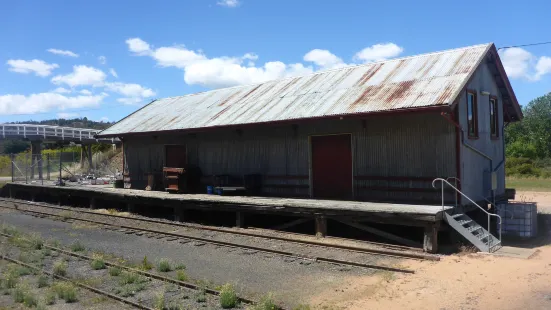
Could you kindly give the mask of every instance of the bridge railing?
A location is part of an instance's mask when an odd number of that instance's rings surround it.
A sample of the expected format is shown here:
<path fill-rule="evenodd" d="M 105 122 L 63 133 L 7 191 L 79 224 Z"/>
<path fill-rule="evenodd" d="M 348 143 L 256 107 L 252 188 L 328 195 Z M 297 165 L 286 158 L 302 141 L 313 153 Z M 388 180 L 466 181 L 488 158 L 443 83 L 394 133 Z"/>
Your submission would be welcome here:
<path fill-rule="evenodd" d="M 40 125 L 16 124 L 2 124 L 1 127 L 3 138 L 16 136 L 24 138 L 31 137 L 42 137 L 43 139 L 54 138 L 63 140 L 67 139 L 76 140 L 94 140 L 96 134 L 101 130 L 87 129 L 79 129 L 67 127 Z"/>

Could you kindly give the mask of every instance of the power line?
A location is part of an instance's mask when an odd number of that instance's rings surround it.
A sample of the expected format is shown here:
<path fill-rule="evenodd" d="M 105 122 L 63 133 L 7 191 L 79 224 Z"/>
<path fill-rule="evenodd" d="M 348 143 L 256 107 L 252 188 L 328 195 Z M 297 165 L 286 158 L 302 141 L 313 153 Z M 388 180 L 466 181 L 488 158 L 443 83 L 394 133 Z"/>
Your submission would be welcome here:
<path fill-rule="evenodd" d="M 544 45 L 551 44 L 551 41 L 547 41 L 549 42 L 543 42 L 527 44 L 520 45 L 508 46 L 503 47 L 499 47 L 498 50 L 510 48 L 524 47 L 531 46 Z"/>

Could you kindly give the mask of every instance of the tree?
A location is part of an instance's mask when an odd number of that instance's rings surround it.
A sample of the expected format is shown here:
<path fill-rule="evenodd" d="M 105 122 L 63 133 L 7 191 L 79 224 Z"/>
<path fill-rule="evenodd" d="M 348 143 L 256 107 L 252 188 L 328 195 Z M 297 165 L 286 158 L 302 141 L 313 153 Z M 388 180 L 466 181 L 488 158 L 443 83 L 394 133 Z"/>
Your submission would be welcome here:
<path fill-rule="evenodd" d="M 15 154 L 20 153 L 25 151 L 30 148 L 30 144 L 28 141 L 14 140 L 5 140 L 4 145 L 4 153 L 7 154 Z"/>
<path fill-rule="evenodd" d="M 523 109 L 524 118 L 523 121 L 509 125 L 506 130 L 505 140 L 507 145 L 507 156 L 516 156 L 511 152 L 518 153 L 522 145 L 526 146 L 528 153 L 539 158 L 546 158 L 551 157 L 551 92 L 549 94 L 539 97 L 531 101 Z"/>

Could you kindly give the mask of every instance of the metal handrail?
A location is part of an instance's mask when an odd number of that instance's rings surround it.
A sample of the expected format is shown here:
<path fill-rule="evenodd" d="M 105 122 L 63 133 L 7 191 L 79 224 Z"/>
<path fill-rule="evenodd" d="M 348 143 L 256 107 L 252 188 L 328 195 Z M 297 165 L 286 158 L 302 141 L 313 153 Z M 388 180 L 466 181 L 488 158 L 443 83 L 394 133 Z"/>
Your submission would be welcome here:
<path fill-rule="evenodd" d="M 437 178 L 433 180 L 432 184 L 433 188 L 436 188 L 436 182 L 439 181 L 442 183 L 442 207 L 444 210 L 444 183 L 445 183 L 454 190 L 472 203 L 485 213 L 488 215 L 488 230 L 487 230 L 491 237 L 491 230 L 490 217 L 493 216 L 497 217 L 499 219 L 498 226 L 499 237 L 498 239 L 500 242 L 502 237 L 501 232 L 502 219 L 500 215 L 490 213 L 488 212 L 474 201 L 463 193 L 449 182 L 446 180 L 441 178 Z"/>

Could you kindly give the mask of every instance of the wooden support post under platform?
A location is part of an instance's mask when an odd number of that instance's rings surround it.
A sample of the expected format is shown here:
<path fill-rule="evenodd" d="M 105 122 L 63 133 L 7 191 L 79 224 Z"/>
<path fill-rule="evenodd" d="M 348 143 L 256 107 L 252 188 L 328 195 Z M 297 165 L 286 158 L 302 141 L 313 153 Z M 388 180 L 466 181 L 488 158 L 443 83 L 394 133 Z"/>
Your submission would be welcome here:
<path fill-rule="evenodd" d="M 437 238 L 438 234 L 438 224 L 433 224 L 425 226 L 424 234 L 424 238 L 423 249 L 425 252 L 432 253 L 437 253 L 438 249 L 438 242 Z"/>
<path fill-rule="evenodd" d="M 133 213 L 135 210 L 135 204 L 131 202 L 128 202 L 127 205 L 127 212 Z"/>
<path fill-rule="evenodd" d="M 236 212 L 236 227 L 241 228 L 245 227 L 244 226 L 245 217 L 243 212 Z"/>
<path fill-rule="evenodd" d="M 404 238 L 387 232 L 362 224 L 356 222 L 344 221 L 338 221 L 342 223 L 350 226 L 382 237 L 386 239 L 394 241 L 408 246 L 413 247 L 421 248 L 422 245 L 420 243 Z"/>
<path fill-rule="evenodd" d="M 186 221 L 185 220 L 185 211 L 183 207 L 174 207 L 174 220 L 180 222 Z"/>
<path fill-rule="evenodd" d="M 34 202 L 36 201 L 36 193 L 32 192 L 31 195 L 31 201 Z"/>
<path fill-rule="evenodd" d="M 96 209 L 96 199 L 97 198 L 94 197 L 90 198 L 90 202 L 89 205 L 90 209 Z"/>
<path fill-rule="evenodd" d="M 325 216 L 321 215 L 316 215 L 315 220 L 316 237 L 325 237 L 327 234 L 327 220 Z"/>

